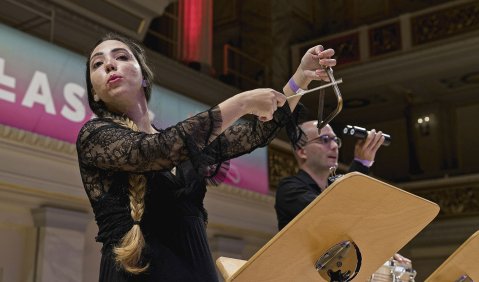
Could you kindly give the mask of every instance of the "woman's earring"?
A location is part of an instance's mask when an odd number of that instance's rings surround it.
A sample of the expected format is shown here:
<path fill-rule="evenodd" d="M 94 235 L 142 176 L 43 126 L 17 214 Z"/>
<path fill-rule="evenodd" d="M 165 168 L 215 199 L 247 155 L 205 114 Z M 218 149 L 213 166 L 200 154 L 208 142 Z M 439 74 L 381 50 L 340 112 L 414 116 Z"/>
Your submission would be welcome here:
<path fill-rule="evenodd" d="M 100 100 L 100 98 L 95 94 L 94 93 L 93 98 L 95 102 L 99 102 Z"/>
<path fill-rule="evenodd" d="M 142 87 L 146 88 L 147 86 L 147 82 L 144 78 L 142 82 Z"/>

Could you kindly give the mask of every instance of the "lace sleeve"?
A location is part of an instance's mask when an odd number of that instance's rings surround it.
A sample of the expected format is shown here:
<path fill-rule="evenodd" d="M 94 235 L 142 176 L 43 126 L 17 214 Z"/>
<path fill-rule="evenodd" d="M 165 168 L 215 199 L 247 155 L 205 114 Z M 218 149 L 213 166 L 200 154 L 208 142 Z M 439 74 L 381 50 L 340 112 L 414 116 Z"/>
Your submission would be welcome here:
<path fill-rule="evenodd" d="M 80 131 L 77 141 L 77 147 L 80 164 L 86 166 L 115 171 L 143 172 L 145 171 L 170 169 L 179 163 L 194 156 L 204 150 L 209 140 L 213 139 L 218 133 L 221 127 L 221 113 L 218 106 L 208 110 L 155 134 L 149 134 L 142 132 L 136 132 L 120 125 L 108 119 L 95 119 L 86 123 Z"/>
<path fill-rule="evenodd" d="M 281 128 L 285 126 L 294 126 L 295 121 L 294 121 L 288 104 L 286 103 L 283 107 L 279 108 L 274 114 L 272 120 L 267 122 L 261 122 L 257 119 L 243 120 L 231 126 L 210 144 L 204 149 L 203 159 L 207 160 L 212 164 L 217 164 L 250 152 L 259 147 L 263 147 L 269 144 L 274 139 Z"/>

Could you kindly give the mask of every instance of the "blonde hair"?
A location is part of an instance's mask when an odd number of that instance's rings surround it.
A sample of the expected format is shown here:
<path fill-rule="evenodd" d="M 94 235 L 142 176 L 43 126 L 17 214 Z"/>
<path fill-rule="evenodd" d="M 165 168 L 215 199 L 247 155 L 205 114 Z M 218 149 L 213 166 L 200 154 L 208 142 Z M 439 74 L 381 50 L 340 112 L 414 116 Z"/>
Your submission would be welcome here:
<path fill-rule="evenodd" d="M 146 244 L 139 224 L 143 215 L 145 207 L 144 200 L 146 189 L 147 180 L 144 175 L 136 174 L 129 174 L 129 187 L 130 213 L 134 223 L 132 227 L 123 237 L 113 251 L 115 255 L 115 259 L 116 263 L 124 268 L 128 272 L 134 274 L 139 274 L 148 269 L 149 263 L 143 266 L 140 266 L 142 251 Z M 108 114 L 104 116 L 110 118 L 116 122 L 129 128 L 138 132 L 138 128 L 134 122 L 125 117 L 120 119 L 118 117 Z"/>

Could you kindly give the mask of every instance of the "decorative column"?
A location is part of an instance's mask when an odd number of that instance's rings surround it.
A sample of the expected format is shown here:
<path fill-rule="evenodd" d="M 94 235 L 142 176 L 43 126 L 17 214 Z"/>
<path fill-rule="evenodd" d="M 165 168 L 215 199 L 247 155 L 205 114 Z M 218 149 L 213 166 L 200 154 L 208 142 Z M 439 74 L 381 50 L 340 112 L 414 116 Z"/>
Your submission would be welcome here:
<path fill-rule="evenodd" d="M 85 231 L 87 223 L 92 217 L 86 213 L 50 207 L 41 207 L 32 210 L 32 215 L 37 232 L 37 247 L 35 263 L 35 282 L 42 282 L 69 281 L 76 282 L 82 282 L 82 275 L 84 244 Z"/>

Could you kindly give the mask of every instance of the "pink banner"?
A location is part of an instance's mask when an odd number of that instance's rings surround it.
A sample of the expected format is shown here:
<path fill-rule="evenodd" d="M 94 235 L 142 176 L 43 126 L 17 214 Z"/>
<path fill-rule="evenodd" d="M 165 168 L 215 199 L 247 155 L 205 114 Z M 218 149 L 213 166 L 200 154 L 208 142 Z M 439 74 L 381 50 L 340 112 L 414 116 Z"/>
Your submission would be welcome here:
<path fill-rule="evenodd" d="M 0 24 L 0 37 L 2 41 L 0 48 L 0 123 L 6 125 L 75 144 L 79 130 L 82 126 L 92 115 L 88 105 L 84 81 L 85 65 L 85 58 L 69 51 Z M 154 123 L 164 128 L 208 108 L 208 106 L 187 98 L 176 93 L 155 85 L 149 107 L 155 117 Z M 258 149 L 252 153 L 233 160 L 231 169 L 226 182 L 234 186 L 262 193 L 268 193 L 267 158 L 266 149 Z"/>

